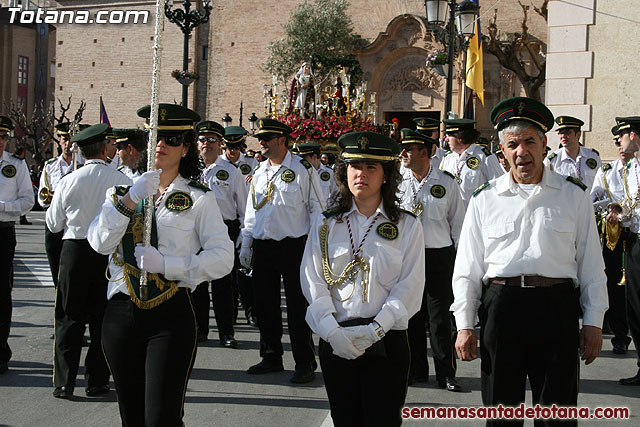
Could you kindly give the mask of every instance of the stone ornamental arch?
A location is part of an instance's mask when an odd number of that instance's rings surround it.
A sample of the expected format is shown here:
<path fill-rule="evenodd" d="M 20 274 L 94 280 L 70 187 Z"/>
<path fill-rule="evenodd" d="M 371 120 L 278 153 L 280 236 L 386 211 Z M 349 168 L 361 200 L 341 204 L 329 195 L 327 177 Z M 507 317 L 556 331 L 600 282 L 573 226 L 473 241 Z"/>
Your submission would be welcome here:
<path fill-rule="evenodd" d="M 443 46 L 435 41 L 423 18 L 413 15 L 407 14 L 395 17 L 387 27 L 386 31 L 379 34 L 375 41 L 368 46 L 355 52 L 361 64 L 365 78 L 369 83 L 369 92 L 376 92 L 377 114 L 376 121 L 381 124 L 386 112 L 423 112 L 427 111 L 438 112 L 442 118 L 444 107 L 446 80 L 425 64 L 428 54 Z M 458 96 L 462 83 L 461 78 L 454 81 L 453 104 L 454 112 L 459 104 Z"/>

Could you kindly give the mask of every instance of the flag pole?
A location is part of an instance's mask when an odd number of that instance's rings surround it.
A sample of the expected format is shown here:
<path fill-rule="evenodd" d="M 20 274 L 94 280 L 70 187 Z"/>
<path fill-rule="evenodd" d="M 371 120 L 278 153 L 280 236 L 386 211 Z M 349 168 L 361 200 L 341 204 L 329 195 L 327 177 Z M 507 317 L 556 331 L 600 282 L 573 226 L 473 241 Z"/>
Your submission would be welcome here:
<path fill-rule="evenodd" d="M 164 13 L 165 0 L 156 0 L 156 17 L 153 50 L 153 61 L 152 82 L 149 125 L 149 138 L 147 146 L 147 170 L 155 170 L 155 152 L 157 140 L 158 122 L 158 106 L 159 78 L 161 67 L 161 57 L 162 49 L 161 45 L 162 37 Z M 154 206 L 153 196 L 149 196 L 144 203 L 144 221 L 143 244 L 146 247 L 150 246 L 152 222 L 152 218 Z M 148 300 L 147 272 L 141 270 L 140 283 L 140 300 Z"/>

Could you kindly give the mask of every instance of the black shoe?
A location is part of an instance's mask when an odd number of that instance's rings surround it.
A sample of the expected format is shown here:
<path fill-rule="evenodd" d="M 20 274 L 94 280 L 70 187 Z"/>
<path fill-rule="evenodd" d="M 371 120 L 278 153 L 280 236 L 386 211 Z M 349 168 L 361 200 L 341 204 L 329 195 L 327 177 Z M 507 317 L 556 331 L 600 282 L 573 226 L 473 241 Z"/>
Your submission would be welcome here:
<path fill-rule="evenodd" d="M 259 363 L 250 367 L 247 371 L 248 374 L 255 375 L 264 374 L 272 372 L 279 372 L 284 370 L 282 360 L 278 359 L 279 360 L 269 359 L 264 359 Z"/>
<path fill-rule="evenodd" d="M 237 342 L 233 336 L 234 335 L 222 335 L 220 339 L 220 345 L 226 348 L 237 348 Z"/>
<path fill-rule="evenodd" d="M 631 385 L 636 386 L 640 385 L 640 369 L 637 374 L 635 376 L 628 378 L 624 378 L 619 380 L 619 383 L 623 385 Z"/>
<path fill-rule="evenodd" d="M 256 317 L 251 314 L 249 314 L 245 317 L 247 317 L 247 323 L 252 326 L 257 327 L 257 322 Z"/>
<path fill-rule="evenodd" d="M 448 391 L 457 392 L 461 392 L 462 388 L 454 377 L 447 377 L 443 380 L 438 380 L 438 382 L 439 386 L 447 390 Z"/>
<path fill-rule="evenodd" d="M 611 351 L 615 354 L 626 354 L 627 352 L 628 347 L 626 345 L 619 343 L 613 345 L 613 350 Z"/>
<path fill-rule="evenodd" d="M 208 335 L 207 333 L 198 331 L 197 336 L 197 342 L 199 343 L 207 341 L 208 337 Z"/>
<path fill-rule="evenodd" d="M 296 384 L 303 384 L 311 382 L 316 378 L 315 372 L 307 369 L 296 369 L 293 375 L 290 379 L 290 382 Z"/>
<path fill-rule="evenodd" d="M 110 389 L 108 385 L 105 385 L 101 386 L 92 386 L 85 389 L 86 395 L 90 397 L 93 397 L 102 395 L 108 393 Z"/>
<path fill-rule="evenodd" d="M 8 370 L 8 362 L 6 361 L 0 361 L 0 374 L 5 374 Z"/>
<path fill-rule="evenodd" d="M 428 374 L 426 375 L 410 375 L 408 378 L 408 385 L 412 385 L 416 383 L 427 383 L 429 378 Z"/>
<path fill-rule="evenodd" d="M 27 220 L 26 216 L 21 216 L 20 219 L 20 224 L 23 225 L 32 225 L 32 223 Z"/>
<path fill-rule="evenodd" d="M 62 386 L 60 387 L 56 387 L 53 392 L 53 396 L 57 398 L 65 399 L 69 399 L 73 397 L 73 388 Z"/>

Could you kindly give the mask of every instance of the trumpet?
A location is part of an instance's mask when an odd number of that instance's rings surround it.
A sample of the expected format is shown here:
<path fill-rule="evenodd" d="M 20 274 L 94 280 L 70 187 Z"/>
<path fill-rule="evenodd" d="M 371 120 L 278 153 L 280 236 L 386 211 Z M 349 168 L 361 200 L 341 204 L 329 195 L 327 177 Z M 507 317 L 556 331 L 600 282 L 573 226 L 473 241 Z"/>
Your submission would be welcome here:
<path fill-rule="evenodd" d="M 50 204 L 52 200 L 54 192 L 47 187 L 44 187 L 39 190 L 38 195 L 39 200 L 44 204 Z"/>

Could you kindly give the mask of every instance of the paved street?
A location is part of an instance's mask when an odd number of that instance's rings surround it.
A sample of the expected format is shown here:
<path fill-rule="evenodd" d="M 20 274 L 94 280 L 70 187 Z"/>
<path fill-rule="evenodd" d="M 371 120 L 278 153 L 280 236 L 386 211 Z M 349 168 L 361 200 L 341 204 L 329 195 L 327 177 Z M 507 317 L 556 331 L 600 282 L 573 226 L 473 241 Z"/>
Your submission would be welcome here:
<path fill-rule="evenodd" d="M 14 353 L 9 372 L 0 378 L 0 426 L 48 426 L 118 426 L 119 420 L 115 391 L 102 398 L 87 398 L 84 393 L 83 369 L 81 369 L 74 398 L 71 402 L 52 398 L 52 341 L 48 338 L 52 331 L 54 291 L 43 246 L 44 213 L 32 212 L 29 216 L 33 226 L 18 226 L 12 332 L 10 342 Z M 244 372 L 251 365 L 259 361 L 257 329 L 247 325 L 243 317 L 235 332 L 240 348 L 236 350 L 219 348 L 214 318 L 209 338 L 214 338 L 198 348 L 196 364 L 190 380 L 186 399 L 184 420 L 187 426 L 300 426 L 331 427 L 328 403 L 321 376 L 308 386 L 292 386 L 288 381 L 294 367 L 289 345 L 285 343 L 285 372 L 252 377 Z M 581 424 L 637 426 L 640 412 L 640 387 L 625 387 L 617 384 L 619 378 L 633 375 L 636 371 L 634 352 L 621 356 L 611 353 L 610 337 L 606 337 L 602 354 L 591 366 L 582 365 L 579 404 L 593 408 L 597 406 L 622 406 L 630 408 L 631 419 L 606 421 L 601 420 L 587 421 Z M 431 383 L 409 388 L 407 406 L 477 406 L 481 404 L 478 360 L 471 363 L 459 363 L 458 376 L 466 392 L 457 394 L 445 392 Z M 406 421 L 405 425 L 458 426 L 461 422 L 453 420 Z M 464 425 L 484 425 L 478 421 L 467 421 Z"/>

